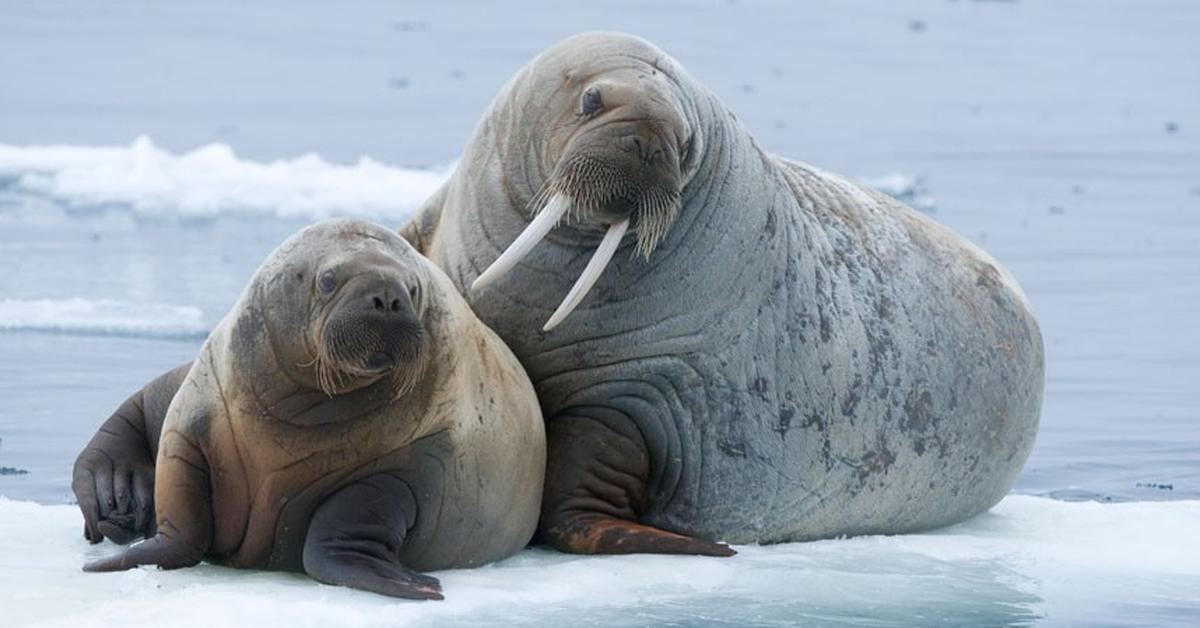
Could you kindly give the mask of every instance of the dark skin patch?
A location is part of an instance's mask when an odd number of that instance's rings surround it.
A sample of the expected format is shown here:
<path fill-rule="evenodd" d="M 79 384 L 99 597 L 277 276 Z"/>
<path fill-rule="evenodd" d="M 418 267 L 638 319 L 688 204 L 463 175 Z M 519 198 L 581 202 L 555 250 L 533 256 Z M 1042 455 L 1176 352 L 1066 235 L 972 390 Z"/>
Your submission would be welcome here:
<path fill-rule="evenodd" d="M 168 407 L 192 366 L 188 363 L 164 374 L 127 399 L 102 426 L 76 460 L 73 473 L 72 488 L 85 519 L 84 536 L 90 543 L 98 543 L 107 538 L 118 544 L 127 544 L 141 537 L 152 538 L 156 531 L 154 492 L 154 464 L 163 423 Z"/>
<path fill-rule="evenodd" d="M 864 454 L 858 463 L 850 465 L 856 468 L 855 475 L 861 486 L 865 484 L 872 475 L 886 474 L 888 470 L 896 461 L 896 455 L 888 448 L 881 435 L 878 441 L 877 448 Z"/>
<path fill-rule="evenodd" d="M 737 553 L 727 546 L 666 531 L 637 522 L 645 503 L 650 461 L 644 444 L 631 426 L 616 428 L 596 419 L 577 417 L 557 417 L 547 425 L 548 461 L 539 536 L 557 550 L 577 554 L 621 554 L 644 553 L 729 556 Z"/>
<path fill-rule="evenodd" d="M 841 410 L 843 416 L 852 417 L 856 408 L 861 399 L 862 377 L 856 373 L 854 381 L 842 399 Z"/>
<path fill-rule="evenodd" d="M 397 472 L 385 472 L 370 476 L 340 489 L 325 499 L 312 515 L 303 550 L 303 570 L 319 582 L 370 591 L 393 597 L 423 600 L 443 600 L 439 580 L 405 567 L 398 558 L 398 551 L 411 532 L 418 514 L 418 501 L 407 481 Z M 347 535 L 346 530 L 356 530 L 353 536 Z"/>
<path fill-rule="evenodd" d="M 790 406 L 779 406 L 778 426 L 774 430 L 785 438 L 787 433 L 791 428 L 794 417 L 796 413 L 794 408 Z"/>
<path fill-rule="evenodd" d="M 914 388 L 909 394 L 905 402 L 905 420 L 901 422 L 900 426 L 902 430 L 913 432 L 924 433 L 935 421 L 933 414 L 933 397 L 928 391 L 919 391 Z"/>

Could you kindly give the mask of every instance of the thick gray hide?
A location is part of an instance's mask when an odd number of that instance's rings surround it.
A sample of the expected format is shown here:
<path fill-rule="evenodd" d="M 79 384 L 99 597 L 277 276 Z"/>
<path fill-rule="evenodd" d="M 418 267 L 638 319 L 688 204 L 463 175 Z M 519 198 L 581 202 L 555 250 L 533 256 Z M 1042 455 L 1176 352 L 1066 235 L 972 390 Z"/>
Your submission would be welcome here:
<path fill-rule="evenodd" d="M 651 455 L 650 499 L 641 521 L 688 535 L 737 543 L 800 540 L 868 533 L 900 533 L 950 524 L 989 509 L 1010 489 L 1035 440 L 1044 381 L 1042 336 L 1016 281 L 986 253 L 907 206 L 827 172 L 764 153 L 716 98 L 660 51 L 652 61 L 673 96 L 682 100 L 693 135 L 680 216 L 648 261 L 635 254 L 630 234 L 591 293 L 562 325 L 548 333 L 538 331 L 587 262 L 602 232 L 558 228 L 506 277 L 469 300 L 478 315 L 510 345 L 535 384 L 546 417 L 583 416 L 637 425 Z M 463 292 L 529 222 L 526 206 L 553 167 L 554 156 L 538 155 L 537 95 L 547 82 L 534 59 L 498 96 L 473 137 L 456 173 L 404 233 L 442 267 Z"/>

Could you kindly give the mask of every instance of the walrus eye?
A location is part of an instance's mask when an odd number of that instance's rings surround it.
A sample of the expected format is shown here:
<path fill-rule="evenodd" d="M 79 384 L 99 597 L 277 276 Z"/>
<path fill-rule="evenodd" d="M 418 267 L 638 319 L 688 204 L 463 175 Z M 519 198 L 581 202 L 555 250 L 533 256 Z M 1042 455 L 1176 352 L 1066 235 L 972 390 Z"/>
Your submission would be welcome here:
<path fill-rule="evenodd" d="M 332 270 L 321 273 L 319 281 L 319 287 L 324 294 L 328 295 L 333 293 L 337 286 L 336 278 Z"/>
<path fill-rule="evenodd" d="M 600 111 L 603 105 L 600 91 L 594 87 L 586 90 L 582 96 L 581 115 L 591 115 Z"/>
<path fill-rule="evenodd" d="M 408 288 L 409 295 L 410 297 L 410 301 L 415 309 L 419 308 L 418 301 L 420 293 L 419 285 L 415 284 Z"/>

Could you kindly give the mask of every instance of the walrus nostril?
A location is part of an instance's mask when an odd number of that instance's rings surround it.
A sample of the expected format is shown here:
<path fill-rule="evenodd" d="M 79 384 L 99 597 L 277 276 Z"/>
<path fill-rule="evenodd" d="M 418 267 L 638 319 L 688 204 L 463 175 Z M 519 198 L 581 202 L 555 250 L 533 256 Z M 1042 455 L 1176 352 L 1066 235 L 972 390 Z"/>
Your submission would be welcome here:
<path fill-rule="evenodd" d="M 390 310 L 393 312 L 399 312 L 401 309 L 401 305 L 399 299 L 392 299 L 390 306 Z"/>
<path fill-rule="evenodd" d="M 385 306 L 383 300 L 376 295 L 373 299 L 373 305 L 375 310 L 381 311 L 385 310 Z"/>

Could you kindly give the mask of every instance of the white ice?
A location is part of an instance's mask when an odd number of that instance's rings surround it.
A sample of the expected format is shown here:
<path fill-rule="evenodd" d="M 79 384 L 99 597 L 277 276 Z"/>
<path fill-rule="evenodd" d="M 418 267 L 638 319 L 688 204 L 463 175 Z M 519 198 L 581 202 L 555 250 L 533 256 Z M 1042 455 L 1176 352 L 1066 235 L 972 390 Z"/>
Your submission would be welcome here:
<path fill-rule="evenodd" d="M 216 625 L 351 626 L 442 625 L 453 623 L 645 625 L 663 621 L 750 624 L 954 624 L 994 625 L 1032 622 L 1120 623 L 1121 614 L 1137 607 L 1141 621 L 1154 618 L 1181 623 L 1200 616 L 1200 501 L 1110 503 L 1064 502 L 1028 496 L 1009 496 L 991 512 L 963 524 L 930 533 L 891 537 L 866 537 L 801 544 L 738 547 L 739 555 L 728 559 L 653 556 L 577 557 L 534 548 L 501 563 L 477 569 L 440 572 L 445 602 L 408 602 L 319 584 L 301 575 L 231 570 L 209 565 L 169 572 L 146 568 L 118 574 L 84 574 L 81 564 L 117 550 L 112 544 L 89 546 L 81 536 L 82 520 L 74 506 L 49 506 L 0 499 L 0 602 L 5 626 L 212 626 Z"/>
<path fill-rule="evenodd" d="M 346 214 L 380 218 L 406 219 L 449 175 L 451 169 L 415 169 L 387 166 L 364 156 L 352 165 L 331 164 L 314 154 L 268 162 L 240 159 L 227 144 L 212 143 L 178 155 L 157 147 L 149 137 L 141 136 L 127 146 L 17 146 L 0 144 L 0 183 L 8 179 L 9 194 L 46 198 L 71 207 L 126 207 L 141 215 L 154 216 L 173 213 L 188 217 L 204 217 L 222 214 L 257 214 L 315 219 Z"/>
<path fill-rule="evenodd" d="M 0 298 L 0 331 L 31 331 L 99 335 L 123 335 L 158 338 L 175 338 L 204 337 L 209 329 L 199 308 L 193 306 L 129 302 L 107 299 L 20 299 Z"/>

